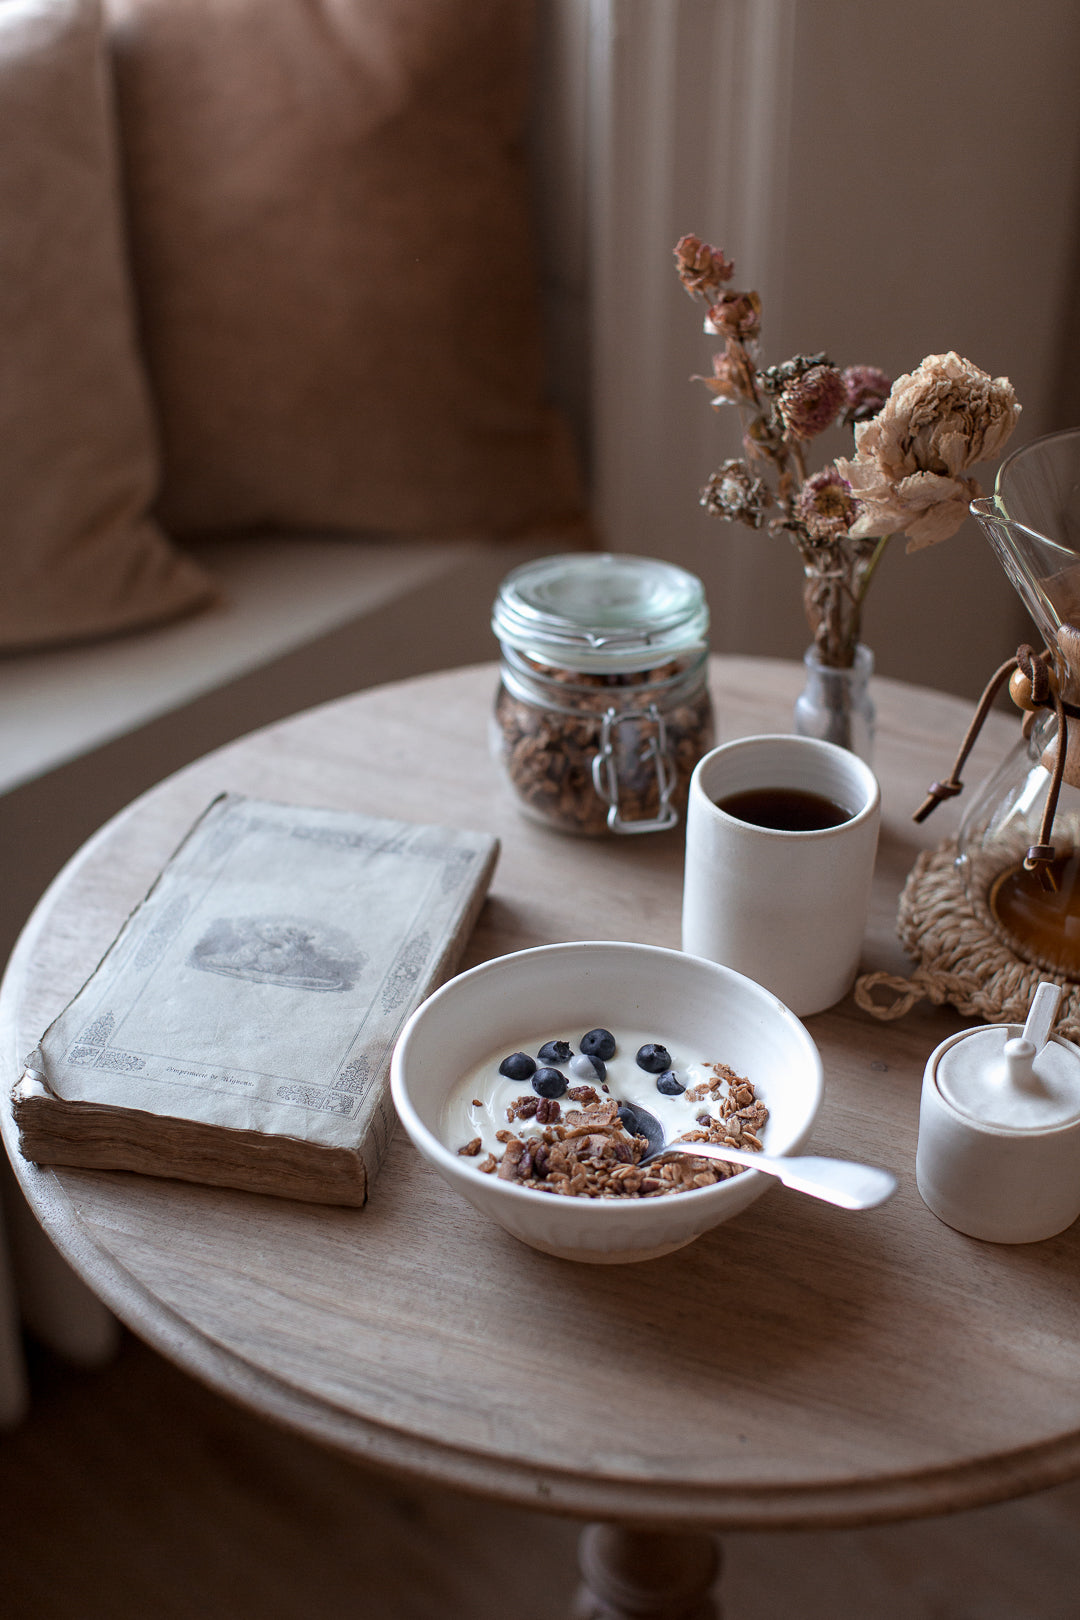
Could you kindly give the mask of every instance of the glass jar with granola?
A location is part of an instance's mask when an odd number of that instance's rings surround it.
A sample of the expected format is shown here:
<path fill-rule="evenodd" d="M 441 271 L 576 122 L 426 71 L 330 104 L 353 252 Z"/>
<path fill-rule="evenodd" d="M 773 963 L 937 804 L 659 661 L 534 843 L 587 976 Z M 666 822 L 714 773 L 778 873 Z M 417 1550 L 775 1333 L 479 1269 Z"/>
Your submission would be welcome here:
<path fill-rule="evenodd" d="M 549 556 L 516 569 L 504 580 L 495 603 L 492 624 L 503 654 L 493 721 L 493 751 L 524 812 L 552 828 L 587 836 L 657 832 L 678 824 L 694 765 L 713 742 L 713 715 L 707 687 L 708 609 L 700 579 L 673 564 L 638 556 L 579 554 Z"/>

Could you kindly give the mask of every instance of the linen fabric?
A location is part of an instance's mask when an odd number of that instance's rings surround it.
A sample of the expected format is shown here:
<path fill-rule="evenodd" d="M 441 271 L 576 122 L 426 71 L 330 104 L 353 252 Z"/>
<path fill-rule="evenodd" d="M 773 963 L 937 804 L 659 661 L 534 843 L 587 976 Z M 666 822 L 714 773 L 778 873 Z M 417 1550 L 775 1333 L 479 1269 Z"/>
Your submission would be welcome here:
<path fill-rule="evenodd" d="M 524 147 L 532 0 L 108 0 L 143 345 L 158 405 L 165 469 L 159 513 L 173 534 L 252 528 L 322 528 L 421 534 L 521 532 L 581 517 L 580 493 L 567 433 L 543 401 L 542 354 Z"/>
<path fill-rule="evenodd" d="M 156 486 L 156 444 L 145 379 L 137 355 L 119 209 L 115 135 L 97 0 L 6 0 L 0 8 L 0 458 L 0 649 L 9 651 L 125 630 L 178 615 L 209 599 L 212 589 L 197 565 L 177 554 L 145 514 Z"/>

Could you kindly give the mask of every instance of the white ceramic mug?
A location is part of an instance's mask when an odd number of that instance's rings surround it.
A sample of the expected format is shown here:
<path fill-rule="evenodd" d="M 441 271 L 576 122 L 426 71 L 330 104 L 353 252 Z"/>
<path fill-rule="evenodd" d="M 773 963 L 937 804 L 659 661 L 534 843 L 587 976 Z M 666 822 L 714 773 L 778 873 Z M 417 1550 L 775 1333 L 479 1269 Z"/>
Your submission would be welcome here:
<path fill-rule="evenodd" d="M 739 739 L 716 748 L 702 758 L 692 775 L 687 813 L 682 950 L 732 967 L 770 989 L 796 1016 L 808 1016 L 834 1004 L 849 991 L 857 971 L 867 919 L 880 817 L 880 788 L 872 770 L 849 751 L 820 740 L 790 735 L 763 735 Z M 832 801 L 848 814 L 840 824 L 807 831 L 785 830 L 754 824 L 722 809 L 718 802 L 737 794 L 766 789 L 811 793 Z"/>

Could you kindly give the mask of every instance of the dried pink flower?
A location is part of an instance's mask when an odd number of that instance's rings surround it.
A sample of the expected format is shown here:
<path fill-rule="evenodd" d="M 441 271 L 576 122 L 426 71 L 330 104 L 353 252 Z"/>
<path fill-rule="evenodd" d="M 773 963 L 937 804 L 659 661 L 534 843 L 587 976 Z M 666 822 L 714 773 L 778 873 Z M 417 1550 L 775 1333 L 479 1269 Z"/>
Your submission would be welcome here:
<path fill-rule="evenodd" d="M 816 437 L 832 423 L 845 403 L 845 389 L 840 370 L 826 361 L 812 366 L 781 389 L 776 400 L 776 409 L 788 438 L 803 441 Z"/>
<path fill-rule="evenodd" d="M 783 435 L 776 425 L 766 416 L 755 416 L 748 422 L 742 440 L 744 449 L 751 460 L 762 462 L 775 466 L 784 449 Z"/>
<path fill-rule="evenodd" d="M 857 365 L 844 368 L 842 375 L 846 396 L 845 423 L 852 424 L 866 420 L 877 413 L 886 402 L 892 386 L 892 380 L 884 371 L 872 366 Z"/>
<path fill-rule="evenodd" d="M 734 403 L 743 397 L 745 391 L 740 385 L 740 369 L 734 365 L 726 353 L 719 352 L 713 355 L 713 376 L 709 378 L 696 376 L 691 380 L 700 381 L 713 396 L 713 405 L 717 407 L 730 403 Z"/>
<path fill-rule="evenodd" d="M 806 479 L 795 504 L 795 515 L 810 540 L 817 544 L 829 544 L 845 538 L 857 514 L 858 505 L 852 494 L 850 484 L 835 467 L 831 466 Z"/>
<path fill-rule="evenodd" d="M 771 497 L 764 481 L 755 476 L 745 462 L 729 458 L 710 478 L 701 495 L 700 504 L 712 514 L 733 522 L 737 521 L 757 529 L 761 528 Z"/>
<path fill-rule="evenodd" d="M 722 292 L 719 297 L 708 309 L 708 323 L 716 334 L 746 342 L 756 339 L 760 331 L 761 297 L 754 291 L 743 292 L 731 290 Z"/>
<path fill-rule="evenodd" d="M 1008 378 L 993 378 L 953 352 L 927 357 L 913 373 L 898 378 L 883 409 L 874 418 L 855 427 L 856 457 L 835 462 L 860 504 L 860 514 L 850 532 L 857 538 L 885 535 L 898 530 L 908 534 L 910 552 L 947 539 L 963 522 L 970 500 L 980 493 L 976 480 L 962 476 L 975 463 L 998 454 L 1012 432 L 1020 409 Z"/>
<path fill-rule="evenodd" d="M 992 378 L 953 352 L 928 356 L 914 372 L 894 382 L 879 368 L 858 364 L 841 370 L 823 353 L 800 354 L 764 369 L 757 364 L 762 310 L 758 293 L 727 288 L 735 269 L 721 252 L 695 236 L 684 236 L 674 250 L 680 278 L 689 293 L 702 298 L 707 308 L 706 331 L 725 340 L 725 352 L 714 357 L 712 378 L 695 378 L 705 384 L 714 408 L 735 402 L 741 420 L 744 459 L 726 461 L 701 493 L 701 504 L 714 515 L 761 529 L 771 508 L 770 529 L 787 532 L 800 554 L 806 578 L 804 601 L 818 652 L 829 667 L 849 667 L 854 655 L 865 595 L 893 531 L 906 532 L 909 551 L 941 541 L 959 527 L 980 487 L 967 471 L 978 461 L 998 455 L 1014 427 L 1019 409 L 1008 378 Z M 839 419 L 854 429 L 855 453 L 808 478 L 804 445 Z"/>
<path fill-rule="evenodd" d="M 679 277 L 682 284 L 691 295 L 713 296 L 734 275 L 734 266 L 721 251 L 692 233 L 680 238 L 674 250 Z"/>

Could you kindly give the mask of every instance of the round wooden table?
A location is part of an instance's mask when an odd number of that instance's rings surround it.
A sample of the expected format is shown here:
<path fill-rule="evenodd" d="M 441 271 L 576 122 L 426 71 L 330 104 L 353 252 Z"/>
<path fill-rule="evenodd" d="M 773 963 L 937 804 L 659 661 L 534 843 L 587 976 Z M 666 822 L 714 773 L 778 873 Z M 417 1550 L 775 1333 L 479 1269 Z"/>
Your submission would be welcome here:
<path fill-rule="evenodd" d="M 894 1025 L 876 1022 L 848 1000 L 807 1022 L 823 1054 L 828 1089 L 812 1147 L 881 1163 L 899 1174 L 900 1193 L 879 1211 L 852 1216 L 777 1187 L 744 1214 L 670 1257 L 634 1266 L 579 1267 L 524 1248 L 458 1200 L 399 1136 L 364 1211 L 319 1207 L 126 1174 L 40 1168 L 21 1160 L 5 1108 L 6 1143 L 31 1206 L 68 1260 L 129 1326 L 184 1368 L 261 1412 L 381 1468 L 535 1507 L 637 1529 L 629 1539 L 596 1531 L 584 1554 L 596 1591 L 582 1613 L 707 1614 L 704 1529 L 850 1525 L 959 1509 L 1054 1484 L 1080 1474 L 1080 1227 L 1033 1247 L 996 1247 L 960 1236 L 930 1215 L 913 1185 L 919 1089 L 925 1056 L 964 1020 L 925 1004 Z M 220 790 L 492 830 L 503 840 L 499 867 L 463 966 L 530 945 L 586 937 L 679 944 L 681 833 L 585 842 L 531 825 L 502 789 L 486 748 L 495 669 L 485 666 L 370 690 L 251 735 L 197 762 L 138 800 L 90 841 L 42 899 L 14 954 L 0 999 L 5 1097 L 35 1039 L 82 983 L 191 822 Z M 864 969 L 905 970 L 893 930 L 897 893 L 918 849 L 954 830 L 960 807 L 949 803 L 921 829 L 909 820 L 929 780 L 946 773 L 970 712 L 961 701 L 891 682 L 875 682 L 884 818 Z M 770 660 L 716 659 L 713 675 L 720 738 L 787 728 L 802 670 Z M 688 1558 L 697 1572 L 644 1607 L 627 1553 Z M 973 785 L 1016 736 L 1016 721 L 993 715 L 966 776 Z"/>

